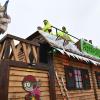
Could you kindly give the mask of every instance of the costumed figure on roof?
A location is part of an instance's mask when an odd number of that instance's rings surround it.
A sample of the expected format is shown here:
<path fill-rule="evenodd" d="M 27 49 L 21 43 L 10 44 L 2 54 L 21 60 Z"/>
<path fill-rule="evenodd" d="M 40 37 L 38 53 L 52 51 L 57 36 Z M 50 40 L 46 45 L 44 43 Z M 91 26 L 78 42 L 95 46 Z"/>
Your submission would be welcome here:
<path fill-rule="evenodd" d="M 7 8 L 9 1 L 10 0 L 7 0 L 3 6 L 0 4 L 0 34 L 4 34 L 8 27 L 8 25 L 11 21 L 11 19 L 9 15 L 7 13 Z"/>
<path fill-rule="evenodd" d="M 62 29 L 62 31 L 58 31 L 57 34 L 57 39 L 63 39 L 64 40 L 64 44 L 63 45 L 67 44 L 66 43 L 66 41 L 68 45 L 69 42 L 73 42 L 73 41 L 69 35 L 68 36 L 68 31 L 67 31 L 65 26 L 63 26 Z"/>
<path fill-rule="evenodd" d="M 38 30 L 42 30 L 43 31 L 51 34 L 52 30 L 52 26 L 48 20 L 44 20 L 43 23 L 44 24 L 43 28 L 39 26 L 38 29 Z"/>

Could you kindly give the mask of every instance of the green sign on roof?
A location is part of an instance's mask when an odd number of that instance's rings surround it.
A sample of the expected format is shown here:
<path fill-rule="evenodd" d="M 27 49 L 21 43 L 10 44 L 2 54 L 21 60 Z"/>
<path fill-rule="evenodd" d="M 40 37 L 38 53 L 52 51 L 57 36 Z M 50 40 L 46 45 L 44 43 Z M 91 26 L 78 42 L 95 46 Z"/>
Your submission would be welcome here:
<path fill-rule="evenodd" d="M 81 39 L 81 51 L 91 55 L 97 58 L 100 58 L 100 49 L 96 47 L 95 47 L 90 43 L 89 42 L 84 40 L 85 39 Z"/>

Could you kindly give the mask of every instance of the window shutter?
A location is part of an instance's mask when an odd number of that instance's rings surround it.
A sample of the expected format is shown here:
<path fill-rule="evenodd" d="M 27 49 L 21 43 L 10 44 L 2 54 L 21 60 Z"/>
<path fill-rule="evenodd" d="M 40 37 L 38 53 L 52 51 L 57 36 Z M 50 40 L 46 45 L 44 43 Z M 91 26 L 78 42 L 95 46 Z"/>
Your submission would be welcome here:
<path fill-rule="evenodd" d="M 66 66 L 65 71 L 66 83 L 66 84 L 67 89 L 71 90 L 69 89 L 75 89 L 76 88 L 75 81 L 74 68 L 73 67 L 69 67 L 67 68 Z"/>
<path fill-rule="evenodd" d="M 97 83 L 98 88 L 100 88 L 100 72 L 95 72 Z"/>
<path fill-rule="evenodd" d="M 84 69 L 81 70 L 82 77 L 83 89 L 90 89 L 91 88 L 90 81 L 89 74 L 88 70 Z"/>

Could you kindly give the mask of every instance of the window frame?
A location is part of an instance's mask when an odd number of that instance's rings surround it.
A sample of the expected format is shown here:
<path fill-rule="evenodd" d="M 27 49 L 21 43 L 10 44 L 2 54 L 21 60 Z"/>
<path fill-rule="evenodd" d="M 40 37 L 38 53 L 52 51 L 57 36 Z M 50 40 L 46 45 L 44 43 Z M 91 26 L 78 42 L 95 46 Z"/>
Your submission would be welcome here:
<path fill-rule="evenodd" d="M 68 90 L 88 90 L 88 89 L 91 89 L 90 76 L 89 76 L 89 72 L 88 69 L 78 68 L 78 67 L 72 67 L 72 66 L 64 66 L 64 69 L 65 69 L 66 87 Z M 80 76 L 81 77 L 81 81 L 79 81 L 80 84 L 79 85 L 82 84 L 82 87 L 79 86 L 80 88 L 79 88 L 76 86 L 77 80 L 75 79 L 76 76 L 75 76 L 75 72 L 74 72 L 76 70 L 76 71 L 80 71 L 81 76 Z M 69 83 L 70 77 L 67 76 L 70 76 L 68 74 L 70 71 L 68 72 L 68 70 L 70 70 L 70 69 L 73 70 L 72 72 L 73 72 L 72 74 L 73 74 L 73 77 L 72 78 L 74 80 L 73 85 L 72 85 L 73 87 L 69 86 L 68 82 Z M 83 79 L 84 77 L 86 78 L 87 77 L 87 79 L 85 80 Z M 84 71 L 86 73 L 86 75 L 84 75 Z M 79 77 L 78 77 L 78 80 L 79 80 Z M 81 84 L 80 82 L 82 82 Z M 87 82 L 88 84 L 86 84 Z M 88 75 L 86 76 L 86 75 Z M 82 74 L 83 73 L 83 74 Z"/>

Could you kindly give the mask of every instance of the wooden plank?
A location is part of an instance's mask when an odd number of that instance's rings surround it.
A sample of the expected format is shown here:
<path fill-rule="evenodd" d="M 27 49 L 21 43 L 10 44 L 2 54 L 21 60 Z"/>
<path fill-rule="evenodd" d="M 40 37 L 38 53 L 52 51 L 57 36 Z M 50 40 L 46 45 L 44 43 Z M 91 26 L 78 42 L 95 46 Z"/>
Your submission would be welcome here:
<path fill-rule="evenodd" d="M 22 82 L 16 82 L 10 81 L 9 84 L 9 86 L 14 86 L 12 87 L 16 86 L 14 87 L 18 86 L 22 86 Z M 49 83 L 47 82 L 41 82 L 41 87 L 46 86 L 44 87 L 49 87 Z"/>
<path fill-rule="evenodd" d="M 10 41 L 12 40 L 8 39 L 6 41 L 4 50 L 2 59 L 10 59 Z"/>
<path fill-rule="evenodd" d="M 39 58 L 40 60 L 39 54 L 40 56 L 39 51 L 39 47 L 36 47 L 37 51 L 36 49 L 37 53 L 37 63 L 39 63 Z"/>
<path fill-rule="evenodd" d="M 10 70 L 21 71 L 29 72 L 33 72 L 44 73 L 48 74 L 48 71 L 41 70 L 33 69 L 26 68 L 22 68 L 16 67 L 18 68 L 14 67 L 10 67 Z M 43 67 L 42 65 L 41 67 Z M 37 67 L 37 66 L 36 65 L 36 67 Z"/>
<path fill-rule="evenodd" d="M 8 63 L 7 63 L 3 61 L 1 61 L 0 64 L 0 100 L 8 100 L 8 90 L 9 76 L 9 68 Z"/>
<path fill-rule="evenodd" d="M 40 73 L 36 72 L 38 73 L 34 72 L 36 73 L 32 72 L 23 71 L 11 70 L 10 73 L 10 75 L 16 75 L 21 76 L 25 76 L 30 74 L 31 75 L 42 77 L 48 77 L 48 74 L 46 73 Z"/>
<path fill-rule="evenodd" d="M 10 62 L 9 63 L 10 67 L 13 67 L 27 69 L 37 70 L 48 71 L 49 70 L 48 65 L 41 63 L 36 64 L 32 65 L 30 65 L 24 62 L 15 61 L 13 60 L 14 61 L 10 60 L 11 61 L 5 60 L 6 63 Z"/>
<path fill-rule="evenodd" d="M 44 96 L 40 98 L 42 99 L 40 100 L 50 100 L 50 96 Z"/>
<path fill-rule="evenodd" d="M 22 45 L 23 51 L 25 55 L 26 62 L 29 63 L 30 63 L 29 56 L 26 46 L 26 44 L 25 43 L 21 43 Z"/>
<path fill-rule="evenodd" d="M 14 42 L 15 41 L 11 40 L 11 45 L 13 53 L 13 55 L 16 61 L 18 61 L 18 52 L 16 48 L 15 47 Z"/>
<path fill-rule="evenodd" d="M 49 55 L 48 54 L 49 63 L 48 61 L 49 67 L 49 81 L 50 87 L 49 85 L 50 91 L 50 99 L 52 100 L 56 100 L 56 96 L 55 83 L 55 72 L 53 64 L 53 54 Z"/>
<path fill-rule="evenodd" d="M 23 76 L 10 76 L 9 79 L 9 81 L 22 81 L 23 80 Z M 42 80 L 40 81 L 48 82 L 48 80 L 49 82 L 48 77 L 37 77 L 37 80 Z"/>
<path fill-rule="evenodd" d="M 22 87 L 23 86 L 15 87 L 10 86 L 8 90 L 9 93 L 13 93 L 20 92 L 18 93 L 22 92 L 26 92 L 25 91 Z M 49 87 L 41 87 L 39 88 L 41 92 L 45 91 L 49 91 Z"/>
<path fill-rule="evenodd" d="M 1 47 L 2 48 L 0 52 L 0 61 L 3 55 L 4 50 L 6 41 L 4 41 Z"/>
<path fill-rule="evenodd" d="M 35 46 L 32 46 L 33 55 L 35 59 L 36 64 L 38 60 L 38 58 L 36 48 Z"/>
<path fill-rule="evenodd" d="M 16 98 L 14 99 L 19 98 L 24 98 L 27 93 L 28 92 L 24 93 L 9 93 L 8 98 Z M 46 96 L 48 97 L 50 95 L 49 92 L 41 92 L 41 94 L 39 94 L 43 97 L 47 97 Z"/>

